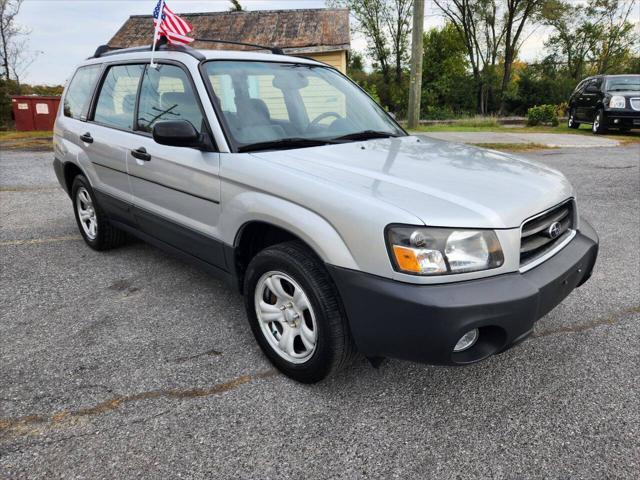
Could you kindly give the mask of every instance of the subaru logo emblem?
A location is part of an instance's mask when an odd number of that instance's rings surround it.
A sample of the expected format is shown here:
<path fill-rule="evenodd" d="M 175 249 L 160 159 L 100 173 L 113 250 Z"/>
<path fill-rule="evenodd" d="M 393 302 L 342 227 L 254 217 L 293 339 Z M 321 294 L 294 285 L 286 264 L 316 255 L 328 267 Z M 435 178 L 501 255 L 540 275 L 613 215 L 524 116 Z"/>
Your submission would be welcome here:
<path fill-rule="evenodd" d="M 560 234 L 562 229 L 560 222 L 553 222 L 549 227 L 547 231 L 547 235 L 552 239 L 553 239 L 557 238 Z"/>

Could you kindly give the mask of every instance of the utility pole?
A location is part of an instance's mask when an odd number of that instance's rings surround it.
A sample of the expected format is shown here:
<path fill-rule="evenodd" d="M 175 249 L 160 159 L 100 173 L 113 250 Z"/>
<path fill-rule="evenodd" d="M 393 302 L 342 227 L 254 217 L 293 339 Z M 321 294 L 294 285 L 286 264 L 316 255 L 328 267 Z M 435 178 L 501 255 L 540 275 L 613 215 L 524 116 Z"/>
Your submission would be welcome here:
<path fill-rule="evenodd" d="M 411 64 L 409 101 L 408 110 L 408 128 L 413 129 L 418 126 L 420 115 L 421 92 L 422 78 L 423 50 L 424 7 L 424 0 L 414 0 L 413 13 L 412 45 Z"/>

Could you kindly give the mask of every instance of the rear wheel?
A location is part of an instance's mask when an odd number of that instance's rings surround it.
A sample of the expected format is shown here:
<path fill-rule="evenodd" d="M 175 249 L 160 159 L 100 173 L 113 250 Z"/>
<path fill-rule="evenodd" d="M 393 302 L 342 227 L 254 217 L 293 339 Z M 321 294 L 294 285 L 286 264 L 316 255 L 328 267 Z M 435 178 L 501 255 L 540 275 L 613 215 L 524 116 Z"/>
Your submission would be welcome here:
<path fill-rule="evenodd" d="M 77 175 L 73 181 L 71 190 L 74 210 L 76 221 L 81 234 L 86 243 L 92 248 L 96 250 L 107 250 L 119 246 L 125 242 L 127 238 L 126 234 L 111 225 L 106 215 L 96 200 L 95 195 L 87 179 L 82 175 Z"/>
<path fill-rule="evenodd" d="M 607 132 L 606 124 L 606 120 L 603 109 L 599 109 L 596 113 L 593 121 L 592 128 L 592 132 L 595 134 L 601 134 Z"/>
<path fill-rule="evenodd" d="M 267 248 L 254 257 L 248 266 L 244 281 L 245 303 L 247 314 L 254 336 L 265 354 L 278 369 L 295 380 L 305 383 L 313 383 L 321 380 L 349 364 L 355 355 L 355 349 L 336 288 L 321 261 L 300 242 L 295 241 L 280 244 Z"/>
<path fill-rule="evenodd" d="M 580 123 L 576 121 L 575 112 L 575 108 L 571 108 L 569 113 L 568 122 L 567 121 L 568 128 L 577 129 L 580 127 Z"/>

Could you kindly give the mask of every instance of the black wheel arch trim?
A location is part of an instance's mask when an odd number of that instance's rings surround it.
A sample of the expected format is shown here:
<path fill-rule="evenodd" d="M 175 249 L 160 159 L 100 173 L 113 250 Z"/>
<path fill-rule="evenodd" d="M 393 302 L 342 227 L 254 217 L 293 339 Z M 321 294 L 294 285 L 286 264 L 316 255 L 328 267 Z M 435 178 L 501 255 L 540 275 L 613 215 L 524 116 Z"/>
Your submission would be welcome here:
<path fill-rule="evenodd" d="M 59 183 L 65 192 L 71 197 L 71 192 L 72 182 L 67 182 L 66 173 L 67 169 L 70 165 L 78 169 L 82 175 L 86 178 L 92 188 L 94 188 L 91 182 L 89 177 L 86 173 L 85 169 L 77 163 L 70 161 L 64 161 L 54 156 L 53 163 L 53 168 Z"/>

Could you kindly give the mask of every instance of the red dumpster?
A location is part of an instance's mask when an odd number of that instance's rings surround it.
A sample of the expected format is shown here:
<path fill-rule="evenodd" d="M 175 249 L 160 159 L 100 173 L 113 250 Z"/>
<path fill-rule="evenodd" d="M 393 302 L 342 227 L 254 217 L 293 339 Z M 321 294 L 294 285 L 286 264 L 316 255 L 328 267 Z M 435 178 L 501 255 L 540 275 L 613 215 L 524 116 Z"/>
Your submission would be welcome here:
<path fill-rule="evenodd" d="M 30 95 L 26 96 L 11 96 L 13 114 L 15 121 L 17 131 L 46 130 L 52 130 L 60 101 L 60 96 L 41 96 Z"/>

